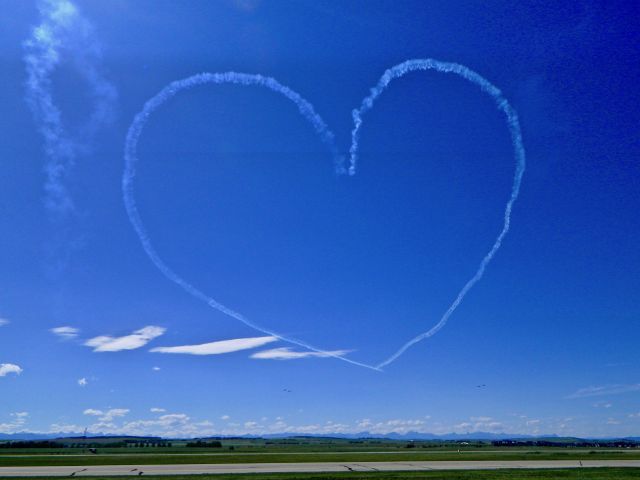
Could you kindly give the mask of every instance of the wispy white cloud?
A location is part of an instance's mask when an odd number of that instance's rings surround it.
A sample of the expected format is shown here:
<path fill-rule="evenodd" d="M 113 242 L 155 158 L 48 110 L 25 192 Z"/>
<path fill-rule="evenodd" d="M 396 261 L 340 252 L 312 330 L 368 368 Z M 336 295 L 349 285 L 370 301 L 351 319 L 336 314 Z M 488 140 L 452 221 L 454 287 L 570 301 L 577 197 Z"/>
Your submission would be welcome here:
<path fill-rule="evenodd" d="M 183 413 L 172 413 L 159 416 L 156 420 L 138 420 L 126 422 L 120 426 L 109 430 L 119 434 L 134 435 L 145 435 L 152 434 L 167 437 L 191 437 L 213 435 L 215 432 L 213 423 L 207 420 L 199 421 L 195 421 L 189 416 Z M 99 426 L 93 426 L 89 429 L 94 429 Z"/>
<path fill-rule="evenodd" d="M 635 384 L 618 384 L 599 386 L 592 386 L 580 389 L 566 397 L 566 398 L 570 399 L 597 396 L 614 395 L 637 391 L 640 391 L 640 382 Z"/>
<path fill-rule="evenodd" d="M 475 422 L 479 422 L 484 423 L 489 422 L 493 420 L 492 417 L 484 416 L 480 416 L 476 417 L 470 417 L 471 421 Z"/>
<path fill-rule="evenodd" d="M 483 432 L 500 432 L 504 430 L 504 426 L 502 422 L 496 420 L 491 417 L 485 416 L 480 416 L 478 417 L 470 417 L 470 421 L 465 421 L 453 426 L 453 431 L 457 433 L 476 432 L 482 431 Z"/>
<path fill-rule="evenodd" d="M 368 427 L 368 431 L 383 433 L 395 432 L 400 433 L 405 433 L 409 431 L 422 429 L 426 422 L 421 419 L 392 419 L 382 422 L 378 422 L 373 424 Z M 337 425 L 332 423 L 331 425 Z"/>
<path fill-rule="evenodd" d="M 72 424 L 68 424 L 54 423 L 49 426 L 49 433 L 64 433 L 66 434 L 83 432 L 85 427 L 83 426 Z"/>
<path fill-rule="evenodd" d="M 154 371 L 160 371 L 161 369 L 161 368 L 157 366 L 153 366 L 152 369 Z"/>
<path fill-rule="evenodd" d="M 18 375 L 22 373 L 23 369 L 19 366 L 15 364 L 9 363 L 0 363 L 0 377 L 3 377 L 7 375 L 12 373 Z"/>
<path fill-rule="evenodd" d="M 309 351 L 295 351 L 288 347 L 271 349 L 258 352 L 251 355 L 250 358 L 257 359 L 284 360 L 289 360 L 313 357 L 320 358 L 328 358 L 336 356 L 342 356 L 350 352 L 350 350 L 340 350 L 323 352 Z"/>
<path fill-rule="evenodd" d="M 4 318 L 0 318 L 0 326 L 2 326 L 6 325 L 11 322 L 8 319 Z"/>
<path fill-rule="evenodd" d="M 104 420 L 110 420 L 116 417 L 121 417 L 126 415 L 131 411 L 128 409 L 119 408 L 117 409 L 110 409 L 105 412 Z"/>
<path fill-rule="evenodd" d="M 189 345 L 166 347 L 157 347 L 150 350 L 151 352 L 162 353 L 202 355 L 214 355 L 228 353 L 243 350 L 255 348 L 278 340 L 278 337 L 268 336 L 261 337 L 243 338 L 227 340 L 195 345 Z"/>
<path fill-rule="evenodd" d="M 93 352 L 115 352 L 125 350 L 130 350 L 139 348 L 145 345 L 152 340 L 163 334 L 167 329 L 157 326 L 147 326 L 133 332 L 132 334 L 119 337 L 106 336 L 108 335 L 95 337 L 86 341 L 84 345 L 94 347 Z"/>
<path fill-rule="evenodd" d="M 54 334 L 63 339 L 69 339 L 76 338 L 79 333 L 79 329 L 74 327 L 68 326 L 61 326 L 50 329 L 50 332 Z"/>
<path fill-rule="evenodd" d="M 46 208 L 61 218 L 76 210 L 64 180 L 73 167 L 79 152 L 85 149 L 98 129 L 112 121 L 115 101 L 117 96 L 115 88 L 102 75 L 101 63 L 102 49 L 94 37 L 92 26 L 80 13 L 73 3 L 67 0 L 45 0 L 37 2 L 41 16 L 41 23 L 33 28 L 31 36 L 24 42 L 25 54 L 27 101 L 32 110 L 40 132 L 43 136 L 47 163 L 45 169 L 47 177 L 45 188 L 47 195 L 45 201 Z M 75 68 L 88 85 L 91 113 L 82 123 L 82 127 L 69 128 L 63 124 L 61 111 L 56 104 L 52 87 L 52 77 L 63 63 Z"/>
<path fill-rule="evenodd" d="M 229 420 L 230 418 L 230 416 L 228 415 L 223 415 L 219 418 L 225 421 Z"/>
<path fill-rule="evenodd" d="M 164 414 L 153 420 L 130 420 L 114 419 L 114 421 L 101 421 L 87 426 L 87 431 L 93 434 L 101 433 L 119 435 L 153 435 L 165 437 L 175 437 L 188 438 L 208 436 L 216 434 L 213 423 L 207 420 L 194 420 L 189 415 L 181 413 Z M 48 430 L 53 433 L 78 433 L 84 431 L 85 425 L 53 423 Z M 2 424 L 0 424 L 0 431 L 2 431 Z"/>
<path fill-rule="evenodd" d="M 77 380 L 77 384 L 82 387 L 86 386 L 88 384 L 88 380 L 84 377 L 81 378 Z"/>
<path fill-rule="evenodd" d="M 5 423 L 0 423 L 0 432 L 7 433 L 15 433 L 19 431 L 23 431 L 26 423 L 28 419 L 29 413 L 27 412 L 17 412 L 9 414 L 11 418 L 9 422 Z"/>
<path fill-rule="evenodd" d="M 163 408 L 153 407 L 151 409 L 150 407 L 150 412 L 155 413 L 162 413 L 166 412 L 166 409 Z"/>
<path fill-rule="evenodd" d="M 129 409 L 119 408 L 115 408 L 104 411 L 92 408 L 84 410 L 83 414 L 90 416 L 96 416 L 100 422 L 110 422 L 119 417 L 123 417 L 127 415 L 130 411 Z"/>

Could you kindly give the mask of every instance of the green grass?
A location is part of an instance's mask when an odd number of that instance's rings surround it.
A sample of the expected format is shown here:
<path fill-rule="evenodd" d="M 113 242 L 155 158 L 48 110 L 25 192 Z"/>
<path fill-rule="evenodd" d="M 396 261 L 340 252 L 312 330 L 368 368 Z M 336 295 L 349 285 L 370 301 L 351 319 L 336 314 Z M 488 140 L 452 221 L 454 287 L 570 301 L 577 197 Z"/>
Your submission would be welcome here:
<path fill-rule="evenodd" d="M 61 446 L 57 448 L 0 448 L 0 456 L 23 454 L 33 455 L 38 454 L 74 454 L 87 453 L 87 447 L 78 447 L 79 443 L 94 443 L 100 454 L 152 455 L 163 454 L 187 454 L 191 453 L 232 454 L 246 453 L 259 454 L 269 453 L 298 454 L 308 453 L 383 452 L 438 454 L 464 452 L 477 454 L 502 452 L 509 453 L 525 453 L 535 449 L 546 453 L 555 451 L 559 452 L 588 451 L 593 447 L 575 447 L 493 446 L 490 441 L 474 441 L 464 442 L 426 440 L 406 441 L 386 439 L 344 439 L 324 437 L 297 437 L 270 439 L 254 438 L 222 438 L 222 448 L 202 448 L 186 447 L 187 440 L 170 440 L 172 447 L 144 446 L 112 447 L 100 445 L 120 441 L 127 441 L 127 437 L 110 438 L 90 437 L 86 439 L 63 438 L 52 440 Z M 569 438 L 559 438 L 554 440 L 566 442 L 578 440 Z M 606 447 L 594 448 L 599 452 L 610 450 Z M 640 448 L 634 449 L 640 456 Z"/>
<path fill-rule="evenodd" d="M 126 449 L 126 453 L 108 454 L 90 454 L 75 456 L 65 454 L 42 456 L 0 454 L 0 466 L 73 466 L 110 465 L 189 464 L 215 463 L 220 464 L 247 463 L 331 462 L 405 461 L 421 461 L 482 460 L 492 461 L 551 460 L 640 460 L 640 450 L 601 451 L 572 449 L 555 450 L 511 451 L 486 452 L 470 451 L 458 453 L 454 451 L 434 452 L 417 451 L 392 453 L 364 453 L 356 452 L 334 453 L 285 453 L 263 454 L 226 453 L 216 455 L 206 454 L 192 455 L 139 453 Z"/>
<path fill-rule="evenodd" d="M 635 480 L 640 479 L 640 469 L 634 468 L 591 468 L 587 469 L 520 470 L 464 471 L 420 472 L 350 472 L 340 473 L 282 474 L 232 474 L 208 475 L 142 476 L 146 479 L 163 480 L 398 480 L 402 479 L 419 480 L 580 480 Z M 96 480 L 116 480 L 124 477 L 97 477 L 87 477 Z M 43 480 L 50 477 L 30 477 L 31 480 Z M 17 477 L 2 477 L 6 479 Z"/>

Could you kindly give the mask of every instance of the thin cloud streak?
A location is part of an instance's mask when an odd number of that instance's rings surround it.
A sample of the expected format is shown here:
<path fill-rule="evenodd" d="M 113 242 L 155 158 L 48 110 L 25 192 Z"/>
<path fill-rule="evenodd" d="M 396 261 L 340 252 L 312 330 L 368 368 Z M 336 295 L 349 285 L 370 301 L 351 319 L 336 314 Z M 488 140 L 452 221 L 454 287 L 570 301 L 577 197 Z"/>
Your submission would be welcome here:
<path fill-rule="evenodd" d="M 76 338 L 78 335 L 80 330 L 77 328 L 69 326 L 59 326 L 61 327 L 50 328 L 50 332 L 59 337 L 63 339 L 69 339 Z"/>
<path fill-rule="evenodd" d="M 568 399 L 582 398 L 587 397 L 611 395 L 616 395 L 636 391 L 640 391 L 640 382 L 635 384 L 618 384 L 599 386 L 592 386 L 580 389 L 566 397 Z"/>
<path fill-rule="evenodd" d="M 202 344 L 152 348 L 150 351 L 156 353 L 186 354 L 195 355 L 213 355 L 229 353 L 237 351 L 255 348 L 279 340 L 279 338 L 272 336 L 243 338 L 219 341 Z"/>
<path fill-rule="evenodd" d="M 257 352 L 251 355 L 250 358 L 257 359 L 282 360 L 288 360 L 308 358 L 312 357 L 319 358 L 333 358 L 336 356 L 342 356 L 352 351 L 350 350 L 340 350 L 323 352 L 309 351 L 295 351 L 288 347 L 281 347 L 283 348 L 278 348 Z"/>
<path fill-rule="evenodd" d="M 114 337 L 105 335 L 92 338 L 88 340 L 84 343 L 85 346 L 94 347 L 94 352 L 115 352 L 125 350 L 131 350 L 139 348 L 145 345 L 165 332 L 165 328 L 157 326 L 147 326 L 133 332 L 132 334 L 120 337 Z"/>

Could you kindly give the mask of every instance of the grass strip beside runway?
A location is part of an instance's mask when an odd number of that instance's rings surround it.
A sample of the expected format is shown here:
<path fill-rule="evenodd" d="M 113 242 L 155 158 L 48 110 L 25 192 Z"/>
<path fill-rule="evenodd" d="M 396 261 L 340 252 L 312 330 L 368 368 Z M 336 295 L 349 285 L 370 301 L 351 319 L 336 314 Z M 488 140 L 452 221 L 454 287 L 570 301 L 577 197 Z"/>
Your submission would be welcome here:
<path fill-rule="evenodd" d="M 533 469 L 449 471 L 417 472 L 413 471 L 393 472 L 361 472 L 327 473 L 292 473 L 258 474 L 174 475 L 148 476 L 144 474 L 144 478 L 152 480 L 399 480 L 403 479 L 416 480 L 640 480 L 640 468 L 589 468 L 587 469 L 557 469 L 539 470 Z M 118 480 L 131 477 L 115 476 L 91 476 L 90 480 Z M 53 477 L 29 477 L 30 480 L 45 480 Z M 25 477 L 3 477 L 3 480 L 19 479 L 24 480 Z"/>
<path fill-rule="evenodd" d="M 181 455 L 117 454 L 70 456 L 64 454 L 44 457 L 24 455 L 18 456 L 0 455 L 0 466 L 64 466 L 129 465 L 209 464 L 266 463 L 337 462 L 426 461 L 468 461 L 472 460 L 493 461 L 574 460 L 640 460 L 640 451 L 600 452 L 591 451 L 547 452 L 533 452 L 459 453 L 454 452 L 436 454 L 419 452 L 409 454 L 405 453 L 371 454 L 355 452 L 327 454 L 293 454 L 245 455 L 241 453 L 225 455 Z"/>

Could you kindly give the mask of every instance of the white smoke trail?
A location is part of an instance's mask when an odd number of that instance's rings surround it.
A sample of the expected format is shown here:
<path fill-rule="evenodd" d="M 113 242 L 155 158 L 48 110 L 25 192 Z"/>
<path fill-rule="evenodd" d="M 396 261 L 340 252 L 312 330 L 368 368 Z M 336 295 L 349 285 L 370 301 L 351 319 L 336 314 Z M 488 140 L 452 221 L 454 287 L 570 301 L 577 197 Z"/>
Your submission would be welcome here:
<path fill-rule="evenodd" d="M 137 158 L 137 144 L 143 129 L 151 114 L 168 100 L 181 91 L 198 85 L 227 83 L 243 85 L 255 85 L 268 88 L 284 96 L 296 104 L 300 112 L 313 126 L 316 132 L 329 147 L 334 157 L 338 174 L 346 172 L 334 143 L 334 137 L 312 106 L 298 94 L 270 77 L 232 72 L 211 74 L 206 73 L 173 82 L 148 101 L 141 112 L 137 114 L 129 129 L 125 146 L 125 171 L 123 177 L 124 202 L 131 222 L 148 256 L 165 277 L 177 284 L 192 296 L 206 303 L 211 307 L 263 333 L 274 336 L 282 340 L 355 365 L 375 370 L 380 370 L 396 360 L 411 346 L 435 334 L 442 328 L 470 290 L 483 276 L 486 268 L 499 249 L 510 227 L 510 218 L 513 205 L 518 196 L 525 165 L 525 154 L 517 115 L 499 89 L 475 72 L 462 65 L 429 59 L 408 60 L 393 67 L 385 72 L 369 96 L 364 99 L 359 109 L 353 111 L 354 125 L 348 173 L 353 176 L 356 172 L 359 132 L 362 122 L 362 115 L 373 107 L 374 102 L 393 80 L 415 70 L 435 70 L 442 73 L 453 73 L 477 85 L 494 99 L 498 108 L 505 114 L 510 132 L 515 154 L 516 168 L 510 197 L 505 207 L 503 227 L 490 250 L 482 260 L 475 274 L 463 287 L 449 308 L 434 327 L 412 339 L 386 360 L 375 366 L 362 363 L 319 349 L 299 340 L 282 335 L 253 323 L 241 314 L 225 306 L 188 283 L 169 268 L 161 259 L 153 247 L 137 209 L 133 193 L 133 183 Z"/>
<path fill-rule="evenodd" d="M 293 102 L 305 119 L 309 121 L 324 143 L 328 145 L 334 156 L 339 173 L 343 168 L 334 143 L 334 136 L 310 103 L 305 100 L 297 93 L 272 78 L 260 75 L 231 72 L 224 73 L 203 73 L 172 82 L 156 95 L 146 102 L 142 110 L 137 114 L 128 130 L 125 146 L 125 169 L 122 181 L 124 203 L 131 223 L 139 238 L 144 250 L 152 262 L 166 278 L 178 285 L 189 294 L 228 316 L 263 333 L 327 356 L 336 358 L 351 364 L 379 371 L 376 367 L 349 359 L 334 352 L 327 352 L 302 341 L 276 333 L 251 321 L 241 314 L 205 294 L 179 276 L 164 263 L 152 245 L 148 234 L 143 224 L 135 202 L 133 184 L 137 160 L 137 144 L 143 129 L 150 116 L 167 101 L 181 91 L 200 85 L 211 84 L 234 84 L 246 86 L 254 85 L 267 88 L 282 95 Z"/>
<path fill-rule="evenodd" d="M 44 148 L 47 159 L 46 167 L 45 206 L 56 220 L 75 211 L 74 203 L 64 183 L 65 178 L 74 164 L 79 150 L 88 142 L 99 127 L 111 119 L 117 90 L 102 76 L 99 65 L 102 50 L 94 38 L 91 25 L 80 14 L 75 6 L 69 0 L 41 0 L 38 5 L 41 16 L 41 23 L 32 29 L 31 36 L 24 42 L 27 79 L 26 84 L 27 92 L 26 99 L 33 113 L 44 140 Z M 79 135 L 71 136 L 63 125 L 62 114 L 53 97 L 51 76 L 62 61 L 69 61 L 84 79 L 93 102 L 91 116 L 79 130 Z"/>
<path fill-rule="evenodd" d="M 496 103 L 498 109 L 504 113 L 510 133 L 515 156 L 516 166 L 510 197 L 505 208 L 503 226 L 492 247 L 482 260 L 476 272 L 460 291 L 454 301 L 434 327 L 410 340 L 391 356 L 376 366 L 380 369 L 396 360 L 409 348 L 419 342 L 436 334 L 447 322 L 466 295 L 483 276 L 486 268 L 500 247 L 510 227 L 512 207 L 518 196 L 526 162 L 520 126 L 516 112 L 503 96 L 501 91 L 487 80 L 475 72 L 462 65 L 455 63 L 443 62 L 432 59 L 415 59 L 406 61 L 391 68 L 384 72 L 377 85 L 371 89 L 371 94 L 363 100 L 359 109 L 353 110 L 354 127 L 352 131 L 352 142 L 350 150 L 350 157 L 349 174 L 354 175 L 356 171 L 359 131 L 362 124 L 362 115 L 372 108 L 376 99 L 388 86 L 392 80 L 399 78 L 410 72 L 433 70 L 443 73 L 453 73 L 479 86 L 481 90 L 491 96 Z"/>

